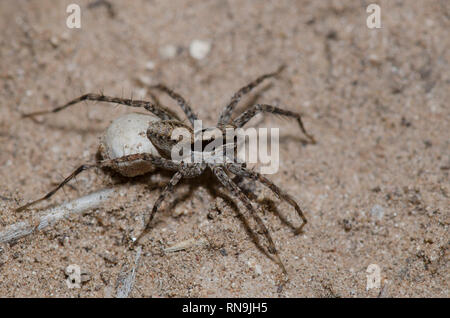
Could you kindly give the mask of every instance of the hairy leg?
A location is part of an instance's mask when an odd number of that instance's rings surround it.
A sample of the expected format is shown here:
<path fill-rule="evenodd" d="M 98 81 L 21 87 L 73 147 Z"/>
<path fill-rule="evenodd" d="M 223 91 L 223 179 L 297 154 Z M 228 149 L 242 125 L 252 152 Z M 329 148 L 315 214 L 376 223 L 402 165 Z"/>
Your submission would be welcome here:
<path fill-rule="evenodd" d="M 156 157 L 150 154 L 144 153 L 142 154 L 136 154 L 124 156 L 119 158 L 100 161 L 96 163 L 92 164 L 85 164 L 81 165 L 76 169 L 66 178 L 52 190 L 44 196 L 36 200 L 26 204 L 16 209 L 17 212 L 23 211 L 31 206 L 48 199 L 53 196 L 56 192 L 64 186 L 71 180 L 84 171 L 96 167 L 100 168 L 105 167 L 113 167 L 113 166 L 123 162 L 130 162 L 139 160 L 143 160 L 151 162 L 155 167 L 159 167 L 168 170 L 176 171 L 180 169 L 180 164 L 164 158 L 160 157 Z"/>
<path fill-rule="evenodd" d="M 240 100 L 242 96 L 250 92 L 254 88 L 264 81 L 266 79 L 278 75 L 285 67 L 283 64 L 278 70 L 272 73 L 265 74 L 259 77 L 247 85 L 243 87 L 237 92 L 234 94 L 229 103 L 224 109 L 221 114 L 219 118 L 218 125 L 224 125 L 229 123 L 234 109 Z"/>
<path fill-rule="evenodd" d="M 245 177 L 258 181 L 266 186 L 280 199 L 284 200 L 295 209 L 297 213 L 302 220 L 302 224 L 295 230 L 295 234 L 299 234 L 302 230 L 304 226 L 307 222 L 307 220 L 302 210 L 291 196 L 281 189 L 270 180 L 265 177 L 259 173 L 248 169 L 238 164 L 230 163 L 232 164 L 226 164 L 227 169 L 234 174 L 238 176 Z"/>
<path fill-rule="evenodd" d="M 233 120 L 233 124 L 238 128 L 243 126 L 252 118 L 257 114 L 263 112 L 272 113 L 272 114 L 284 116 L 294 118 L 296 119 L 302 131 L 309 139 L 313 144 L 316 143 L 314 137 L 307 132 L 302 121 L 301 114 L 287 110 L 282 109 L 277 107 L 265 104 L 257 104 L 254 105 L 246 111 L 241 114 Z"/>
<path fill-rule="evenodd" d="M 20 212 L 25 210 L 31 206 L 48 199 L 53 196 L 56 192 L 69 182 L 70 180 L 74 178 L 83 171 L 87 170 L 96 166 L 97 165 L 86 164 L 84 164 L 80 166 L 66 178 L 56 187 L 44 196 L 38 199 L 28 203 L 15 209 L 16 212 Z"/>
<path fill-rule="evenodd" d="M 163 190 L 158 198 L 154 204 L 148 220 L 147 221 L 143 231 L 141 232 L 134 243 L 138 244 L 144 235 L 148 233 L 148 232 L 151 228 L 150 225 L 159 207 L 164 200 L 168 194 L 172 192 L 174 187 L 178 184 L 182 177 L 182 172 L 178 171 L 173 175 L 171 179 L 167 185 Z"/>
<path fill-rule="evenodd" d="M 180 107 L 184 112 L 188 118 L 192 125 L 194 125 L 194 120 L 198 120 L 198 119 L 197 115 L 193 112 L 191 107 L 185 100 L 181 95 L 173 91 L 169 88 L 163 84 L 156 84 L 158 85 L 150 86 L 150 88 L 151 88 L 159 90 L 164 92 L 177 102 Z"/>
<path fill-rule="evenodd" d="M 151 228 L 151 223 L 159 207 L 169 193 L 173 192 L 173 189 L 183 177 L 186 178 L 193 178 L 198 176 L 202 174 L 206 167 L 204 164 L 190 163 L 184 163 L 182 162 L 178 164 L 177 171 L 173 176 L 156 201 L 154 205 L 144 229 L 138 237 L 135 242 L 137 245 L 141 239 Z"/>
<path fill-rule="evenodd" d="M 240 200 L 257 223 L 264 236 L 268 242 L 268 249 L 270 253 L 274 254 L 276 263 L 279 265 L 283 272 L 283 273 L 287 275 L 287 272 L 284 265 L 281 260 L 270 233 L 265 225 L 254 209 L 252 204 L 250 200 L 244 193 L 230 178 L 226 173 L 222 166 L 211 166 L 211 168 L 218 179 L 225 188 L 232 193 L 232 195 Z"/>
<path fill-rule="evenodd" d="M 132 107 L 139 107 L 144 108 L 148 111 L 154 114 L 163 120 L 173 119 L 177 118 L 175 113 L 168 109 L 162 106 L 146 101 L 114 97 L 106 96 L 102 94 L 85 94 L 61 106 L 59 106 L 50 110 L 40 111 L 24 114 L 23 113 L 23 117 L 33 117 L 39 115 L 43 115 L 51 113 L 55 113 L 67 108 L 72 105 L 76 104 L 80 102 L 89 100 L 91 101 L 108 102 L 113 103 L 120 104 Z"/>

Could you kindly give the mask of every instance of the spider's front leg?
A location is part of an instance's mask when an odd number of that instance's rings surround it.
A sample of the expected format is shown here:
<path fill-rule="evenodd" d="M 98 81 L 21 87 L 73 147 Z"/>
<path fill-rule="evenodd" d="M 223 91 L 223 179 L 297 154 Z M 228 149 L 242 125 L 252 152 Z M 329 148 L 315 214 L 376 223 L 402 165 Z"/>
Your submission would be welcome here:
<path fill-rule="evenodd" d="M 42 197 L 38 199 L 21 206 L 15 209 L 16 212 L 20 212 L 25 210 L 34 205 L 42 201 L 50 199 L 55 193 L 65 185 L 72 179 L 76 177 L 79 174 L 84 171 L 92 168 L 96 166 L 95 164 L 83 164 L 76 169 L 66 178 L 52 190 Z"/>
<path fill-rule="evenodd" d="M 197 164 L 195 163 L 191 164 L 187 164 L 181 162 L 178 167 L 178 171 L 173 175 L 171 179 L 167 185 L 163 190 L 154 204 L 148 220 L 147 221 L 143 231 L 138 236 L 134 243 L 135 245 L 139 243 L 143 236 L 147 234 L 151 228 L 151 223 L 158 209 L 166 197 L 169 193 L 173 192 L 173 189 L 179 182 L 183 177 L 188 178 L 192 178 L 202 174 L 205 168 L 204 164 Z M 166 160 L 172 162 L 174 161 Z"/>
<path fill-rule="evenodd" d="M 153 156 L 152 154 L 146 153 L 137 154 L 129 155 L 114 159 L 103 160 L 96 163 L 90 164 L 85 164 L 81 165 L 76 169 L 66 178 L 60 183 L 52 190 L 48 193 L 42 197 L 36 200 L 26 204 L 16 209 L 16 213 L 22 211 L 42 201 L 47 200 L 53 196 L 56 192 L 64 186 L 71 180 L 84 171 L 94 168 L 112 167 L 121 163 L 142 160 L 150 162 L 156 167 L 163 168 L 167 170 L 178 171 L 180 164 L 174 162 L 170 160 L 160 157 Z"/>
<path fill-rule="evenodd" d="M 173 188 L 178 184 L 182 177 L 182 173 L 179 171 L 173 175 L 171 179 L 167 185 L 163 190 L 158 198 L 154 204 L 148 220 L 147 221 L 145 226 L 143 230 L 134 242 L 135 245 L 139 243 L 143 236 L 148 233 L 149 230 L 151 229 L 150 224 L 154 217 L 159 207 L 164 200 L 167 195 L 172 192 Z"/>
<path fill-rule="evenodd" d="M 275 72 L 265 74 L 257 78 L 246 86 L 242 87 L 239 91 L 234 94 L 229 103 L 224 109 L 220 116 L 218 121 L 218 125 L 224 125 L 230 122 L 231 117 L 235 107 L 243 96 L 248 93 L 260 84 L 266 79 L 277 76 L 281 72 L 285 69 L 285 65 L 281 65 Z"/>
<path fill-rule="evenodd" d="M 259 113 L 265 112 L 296 119 L 299 126 L 302 131 L 308 138 L 312 144 L 315 144 L 316 142 L 313 136 L 308 133 L 305 128 L 302 120 L 302 116 L 298 113 L 287 110 L 282 109 L 277 107 L 265 104 L 257 104 L 254 105 L 246 111 L 241 114 L 233 120 L 233 125 L 238 128 L 243 126 L 251 119 Z"/>

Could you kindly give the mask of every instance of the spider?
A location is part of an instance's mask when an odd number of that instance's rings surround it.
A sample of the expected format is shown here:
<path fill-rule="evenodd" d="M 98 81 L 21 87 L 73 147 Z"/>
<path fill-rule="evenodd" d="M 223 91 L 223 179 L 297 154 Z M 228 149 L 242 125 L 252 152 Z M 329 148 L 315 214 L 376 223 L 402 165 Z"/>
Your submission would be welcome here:
<path fill-rule="evenodd" d="M 278 198 L 285 201 L 293 207 L 302 221 L 301 225 L 294 230 L 295 234 L 300 233 L 307 221 L 303 212 L 292 196 L 287 193 L 263 175 L 246 167 L 246 164 L 228 160 L 219 163 L 206 159 L 200 162 L 195 162 L 184 160 L 173 161 L 170 155 L 176 141 L 171 137 L 174 129 L 181 128 L 188 129 L 192 141 L 194 137 L 193 124 L 198 118 L 184 98 L 163 84 L 159 84 L 150 87 L 165 93 L 176 101 L 189 120 L 190 125 L 182 122 L 175 113 L 155 102 L 151 102 L 106 96 L 102 94 L 85 94 L 63 105 L 50 110 L 35 112 L 23 115 L 23 117 L 31 117 L 58 112 L 82 101 L 91 101 L 115 103 L 132 107 L 143 108 L 157 116 L 159 120 L 150 122 L 147 129 L 146 136 L 158 150 L 160 155 L 156 155 L 152 153 L 140 153 L 128 155 L 117 158 L 109 158 L 90 163 L 82 164 L 58 185 L 43 197 L 19 207 L 15 211 L 22 211 L 37 203 L 48 199 L 72 179 L 82 172 L 94 168 L 117 168 L 119 164 L 145 161 L 155 167 L 175 172 L 155 202 L 143 229 L 139 236 L 134 240 L 134 244 L 138 243 L 143 236 L 149 232 L 152 221 L 160 206 L 166 197 L 183 178 L 193 178 L 199 176 L 209 169 L 222 185 L 236 199 L 240 200 L 243 204 L 247 213 L 244 217 L 247 224 L 249 215 L 256 223 L 260 231 L 267 241 L 265 255 L 274 255 L 274 260 L 281 268 L 284 274 L 287 273 L 270 233 L 255 209 L 250 198 L 238 183 L 234 182 L 230 175 L 234 175 L 238 178 L 247 178 L 259 182 L 270 189 Z M 284 65 L 274 72 L 262 75 L 237 91 L 223 110 L 218 120 L 216 128 L 224 132 L 226 128 L 241 128 L 258 113 L 269 113 L 295 119 L 304 135 L 308 138 L 310 143 L 315 143 L 314 137 L 307 132 L 303 124 L 301 114 L 266 104 L 257 104 L 252 106 L 232 120 L 232 113 L 242 97 L 260 84 L 266 79 L 275 77 L 284 69 Z M 255 232 L 249 228 L 252 237 L 256 237 Z"/>

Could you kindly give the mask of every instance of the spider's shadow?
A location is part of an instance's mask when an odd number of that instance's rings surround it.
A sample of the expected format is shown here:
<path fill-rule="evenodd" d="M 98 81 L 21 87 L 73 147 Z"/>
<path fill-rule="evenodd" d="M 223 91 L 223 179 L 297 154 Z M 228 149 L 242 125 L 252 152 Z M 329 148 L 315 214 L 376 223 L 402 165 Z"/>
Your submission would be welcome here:
<path fill-rule="evenodd" d="M 121 185 L 128 184 L 131 186 L 138 184 L 145 185 L 150 192 L 158 189 L 163 189 L 169 182 L 174 173 L 175 172 L 161 169 L 158 169 L 152 172 L 139 176 L 129 178 L 121 175 L 112 169 L 110 168 L 103 168 L 102 172 L 110 176 L 113 181 L 114 185 Z M 188 187 L 187 191 L 181 195 L 172 195 L 172 200 L 165 200 L 154 219 L 152 226 L 153 228 L 160 223 L 158 216 L 168 211 L 172 211 L 177 205 L 190 199 L 196 191 L 198 187 L 208 184 L 210 176 L 209 177 L 206 173 L 196 178 L 188 179 L 182 179 L 174 189 L 174 193 L 181 185 L 187 185 Z M 164 180 L 158 181 L 151 181 L 151 174 L 157 174 Z M 148 218 L 148 215 L 144 216 Z M 155 196 L 156 201 L 157 196 Z"/>
<path fill-rule="evenodd" d="M 299 143 L 303 146 L 304 146 L 312 144 L 311 141 L 297 135 L 287 135 L 280 138 L 279 143 L 281 144 L 285 144 L 289 142 Z"/>
<path fill-rule="evenodd" d="M 297 229 L 279 210 L 277 204 L 273 200 L 269 198 L 265 198 L 259 202 L 258 201 L 257 197 L 254 192 L 256 185 L 256 181 L 250 179 L 246 185 L 243 178 L 239 176 L 235 176 L 233 180 L 245 194 L 252 202 L 257 202 L 258 206 L 264 211 L 268 211 L 278 217 L 283 224 L 291 228 L 294 233 Z"/>

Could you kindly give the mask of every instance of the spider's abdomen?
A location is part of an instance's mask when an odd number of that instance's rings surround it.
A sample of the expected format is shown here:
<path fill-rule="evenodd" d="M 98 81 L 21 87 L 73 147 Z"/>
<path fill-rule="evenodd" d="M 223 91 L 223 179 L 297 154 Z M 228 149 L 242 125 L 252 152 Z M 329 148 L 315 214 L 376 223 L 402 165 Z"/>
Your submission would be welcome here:
<path fill-rule="evenodd" d="M 142 153 L 150 153 L 156 156 L 160 156 L 158 151 L 146 135 L 146 131 L 150 124 L 161 120 L 157 117 L 151 114 L 129 113 L 118 118 L 112 122 L 101 139 L 99 150 L 101 155 L 105 159 L 113 159 L 128 155 Z M 132 177 L 154 171 L 155 168 L 148 162 L 140 160 L 132 162 L 123 162 L 112 168 L 121 174 L 127 177 Z"/>

